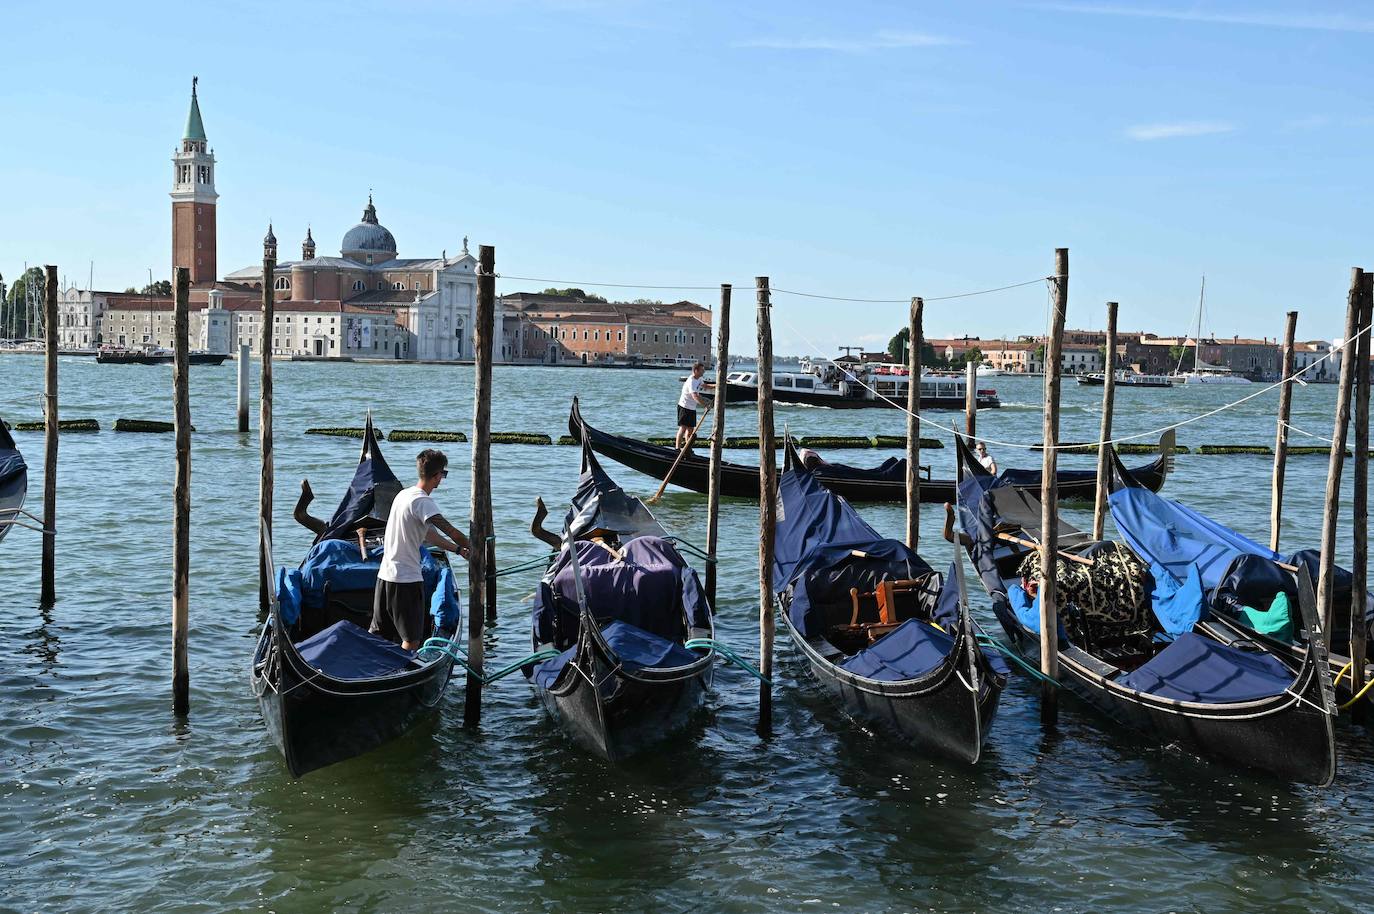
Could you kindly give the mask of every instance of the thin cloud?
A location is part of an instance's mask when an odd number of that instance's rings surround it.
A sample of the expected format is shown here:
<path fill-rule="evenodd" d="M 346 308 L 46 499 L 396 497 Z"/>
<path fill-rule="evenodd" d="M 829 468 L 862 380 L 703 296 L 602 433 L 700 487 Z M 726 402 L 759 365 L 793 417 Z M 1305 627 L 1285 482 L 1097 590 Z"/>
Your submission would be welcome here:
<path fill-rule="evenodd" d="M 1231 12 L 1202 10 L 1196 8 L 1176 9 L 1097 3 L 1052 2 L 1034 4 L 1035 8 L 1058 12 L 1232 25 L 1286 29 L 1364 33 L 1374 33 L 1374 20 L 1353 18 L 1347 15 L 1298 12 L 1269 12 L 1253 10 Z"/>
<path fill-rule="evenodd" d="M 778 37 L 753 39 L 736 43 L 735 47 L 787 50 L 826 51 L 854 53 L 878 50 L 922 48 L 957 45 L 965 43 L 960 40 L 946 36 L 922 32 L 883 30 L 866 37 L 852 38 L 806 37 L 798 38 Z"/>
<path fill-rule="evenodd" d="M 1150 141 L 1228 133 L 1235 129 L 1233 125 L 1221 122 L 1207 122 L 1195 121 L 1138 125 L 1130 127 L 1125 132 L 1128 138 L 1138 141 Z"/>

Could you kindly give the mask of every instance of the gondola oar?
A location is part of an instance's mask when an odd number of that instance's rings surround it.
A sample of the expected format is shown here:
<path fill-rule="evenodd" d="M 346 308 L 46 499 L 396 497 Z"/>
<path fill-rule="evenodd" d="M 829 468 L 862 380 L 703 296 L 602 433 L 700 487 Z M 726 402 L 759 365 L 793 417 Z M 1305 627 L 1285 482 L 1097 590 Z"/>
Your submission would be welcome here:
<path fill-rule="evenodd" d="M 661 485 L 655 494 L 650 498 L 646 500 L 646 504 L 655 504 L 660 500 L 671 480 L 674 473 L 688 452 L 700 429 L 711 413 L 704 412 L 697 425 L 679 452 L 677 457 L 665 476 Z"/>

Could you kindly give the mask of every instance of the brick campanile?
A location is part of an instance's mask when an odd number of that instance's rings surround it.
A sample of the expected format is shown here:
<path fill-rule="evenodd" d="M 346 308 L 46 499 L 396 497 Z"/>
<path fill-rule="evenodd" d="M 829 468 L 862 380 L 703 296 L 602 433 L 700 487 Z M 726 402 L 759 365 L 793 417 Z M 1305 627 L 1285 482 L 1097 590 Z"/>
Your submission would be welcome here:
<path fill-rule="evenodd" d="M 172 197 L 173 236 L 172 267 L 188 266 L 193 286 L 211 286 L 217 278 L 216 243 L 216 192 L 214 186 L 215 159 L 208 147 L 197 98 L 197 78 L 193 78 L 191 104 L 184 136 L 173 158 L 174 178 Z"/>

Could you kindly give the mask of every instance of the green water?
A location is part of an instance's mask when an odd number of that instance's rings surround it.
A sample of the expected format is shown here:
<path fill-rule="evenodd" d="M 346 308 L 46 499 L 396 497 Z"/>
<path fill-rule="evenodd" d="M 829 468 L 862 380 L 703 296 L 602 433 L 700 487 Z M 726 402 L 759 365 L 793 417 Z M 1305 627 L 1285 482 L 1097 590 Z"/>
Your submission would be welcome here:
<path fill-rule="evenodd" d="M 462 728 L 462 682 L 451 687 L 439 717 L 382 750 L 292 781 L 266 737 L 247 678 L 257 623 L 255 560 L 257 436 L 234 433 L 234 364 L 193 373 L 192 716 L 179 725 L 170 714 L 172 436 L 110 433 L 115 417 L 170 419 L 170 370 L 159 367 L 111 367 L 76 358 L 62 360 L 62 416 L 99 418 L 107 431 L 61 438 L 57 605 L 37 608 L 39 537 L 18 529 L 0 546 L 0 577 L 7 595 L 0 621 L 0 911 L 721 911 L 1356 910 L 1368 896 L 1374 832 L 1366 812 L 1374 768 L 1370 733 L 1342 723 L 1338 733 L 1340 772 L 1332 789 L 1296 788 L 1218 767 L 1125 733 L 1067 699 L 1056 734 L 1042 734 L 1034 689 L 1019 679 L 1008 688 L 983 761 L 973 769 L 930 761 L 848 721 L 820 695 L 791 646 L 780 640 L 773 738 L 756 736 L 756 683 L 723 669 L 699 725 L 660 752 L 615 769 L 580 754 L 550 723 L 520 676 L 488 688 L 480 730 Z M 327 515 L 352 474 L 357 442 L 303 436 L 308 426 L 358 425 L 369 406 L 381 428 L 470 428 L 471 368 L 278 363 L 276 415 L 276 559 L 296 562 L 310 539 L 289 517 L 301 477 L 309 477 Z M 580 394 L 588 421 L 618 433 L 672 435 L 678 379 L 673 372 L 497 368 L 493 429 L 562 434 L 571 395 Z M 565 447 L 494 446 L 493 494 L 501 567 L 542 554 L 525 529 L 537 494 L 557 513 L 575 486 L 577 449 Z M 1267 531 L 1270 458 L 1181 456 L 1164 492 L 1262 539 Z M 722 509 L 719 636 L 757 656 L 757 504 L 727 500 Z M 1118 392 L 1118 430 L 1146 431 L 1246 394 L 1244 387 Z M 1290 460 L 1284 547 L 1315 546 L 1327 461 L 1317 456 Z M 993 378 L 1005 407 L 979 414 L 982 433 L 1012 442 L 1040 440 L 1039 379 Z M 1274 394 L 1179 431 L 1181 443 L 1272 443 Z M 779 408 L 778 421 L 803 434 L 904 433 L 900 412 Z M 502 578 L 499 623 L 487 647 L 496 664 L 521 657 L 529 643 L 523 600 L 539 574 Z M 41 359 L 0 357 L 0 414 L 11 421 L 39 417 Z M 704 540 L 704 498 L 674 490 L 654 509 L 665 526 L 695 542 Z M 1098 390 L 1065 385 L 1063 439 L 1095 437 Z M 1313 386 L 1296 391 L 1295 426 L 1329 436 L 1335 389 Z M 452 445 L 453 472 L 436 496 L 450 519 L 467 516 L 467 446 Z M 15 433 L 31 464 L 31 507 L 41 499 L 42 434 Z M 877 529 L 895 536 L 903 526 L 901 505 L 861 506 Z M 630 491 L 649 495 L 658 483 L 607 461 L 607 469 Z M 382 445 L 394 467 L 405 467 L 420 444 Z M 1034 466 L 1039 457 L 994 446 L 1002 466 Z M 753 433 L 753 410 L 731 409 L 729 433 Z M 843 451 L 832 458 L 874 464 L 893 451 Z M 935 565 L 948 560 L 951 547 L 934 537 L 921 548 Z M 952 449 L 928 453 L 938 477 L 952 474 Z M 939 506 L 926 506 L 922 529 L 938 531 Z M 975 610 L 993 624 L 984 597 L 975 592 Z"/>

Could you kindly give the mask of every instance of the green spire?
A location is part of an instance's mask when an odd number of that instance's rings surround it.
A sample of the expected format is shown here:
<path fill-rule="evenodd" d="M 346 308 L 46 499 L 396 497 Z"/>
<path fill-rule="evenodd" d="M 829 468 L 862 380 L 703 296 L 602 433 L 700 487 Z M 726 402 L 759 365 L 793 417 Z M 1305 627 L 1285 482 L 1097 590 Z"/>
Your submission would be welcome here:
<path fill-rule="evenodd" d="M 198 103 L 196 88 L 198 77 L 193 77 L 193 84 L 191 104 L 186 127 L 184 139 L 205 142 L 206 138 Z"/>

